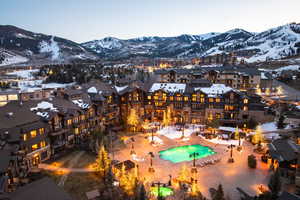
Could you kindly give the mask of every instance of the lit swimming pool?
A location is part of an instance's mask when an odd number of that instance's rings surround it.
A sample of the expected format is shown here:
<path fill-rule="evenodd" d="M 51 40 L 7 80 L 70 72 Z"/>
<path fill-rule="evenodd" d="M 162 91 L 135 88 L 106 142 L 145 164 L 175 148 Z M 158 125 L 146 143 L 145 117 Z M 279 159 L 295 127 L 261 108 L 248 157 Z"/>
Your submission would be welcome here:
<path fill-rule="evenodd" d="M 159 196 L 161 197 L 165 197 L 169 196 L 173 194 L 173 190 L 171 188 L 165 187 L 160 187 L 159 192 Z M 151 194 L 155 195 L 153 196 L 158 196 L 158 187 L 151 187 Z"/>
<path fill-rule="evenodd" d="M 198 154 L 194 157 L 197 159 L 203 158 L 216 153 L 209 147 L 204 146 L 197 144 L 195 145 L 189 145 L 176 147 L 161 151 L 159 153 L 160 158 L 166 160 L 176 163 L 193 160 L 193 156 L 192 158 L 190 155 L 195 152 Z"/>

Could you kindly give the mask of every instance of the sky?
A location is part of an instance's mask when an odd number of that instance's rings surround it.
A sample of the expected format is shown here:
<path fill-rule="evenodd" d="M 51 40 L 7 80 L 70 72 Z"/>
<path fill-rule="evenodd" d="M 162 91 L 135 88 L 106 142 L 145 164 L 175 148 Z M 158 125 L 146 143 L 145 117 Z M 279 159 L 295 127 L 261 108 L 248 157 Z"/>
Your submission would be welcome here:
<path fill-rule="evenodd" d="M 175 36 L 183 34 L 201 34 L 211 32 L 222 32 L 237 28 L 242 28 L 248 31 L 257 32 L 292 22 L 300 22 L 300 0 L 1 0 L 0 9 L 0 25 L 14 25 L 30 31 L 54 35 L 72 40 L 76 42 L 84 42 L 96 39 L 101 39 L 109 36 L 124 39 L 146 36 Z"/>

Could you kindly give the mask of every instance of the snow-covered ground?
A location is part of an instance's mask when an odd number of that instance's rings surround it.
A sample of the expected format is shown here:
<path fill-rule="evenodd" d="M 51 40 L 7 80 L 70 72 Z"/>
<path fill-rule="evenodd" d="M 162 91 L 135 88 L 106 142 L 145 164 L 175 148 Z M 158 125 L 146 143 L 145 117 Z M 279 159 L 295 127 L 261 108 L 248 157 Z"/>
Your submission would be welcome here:
<path fill-rule="evenodd" d="M 269 123 L 265 123 L 260 125 L 262 132 L 269 132 L 281 130 L 277 128 L 277 126 L 276 122 L 267 122 Z M 283 129 L 288 129 L 291 127 L 288 125 Z"/>
<path fill-rule="evenodd" d="M 161 129 L 158 132 L 157 130 L 157 134 L 165 136 L 169 138 L 170 139 L 179 139 L 181 138 L 183 134 L 181 133 L 183 132 L 182 130 L 178 130 L 175 126 L 168 126 Z M 184 131 L 184 137 L 189 137 L 195 132 L 199 130 L 196 127 L 190 126 L 189 126 L 189 128 L 185 128 Z"/>
<path fill-rule="evenodd" d="M 55 40 L 54 42 L 54 37 L 52 37 L 49 43 L 46 41 L 44 41 L 40 42 L 39 47 L 41 53 L 50 53 L 52 57 L 51 56 L 52 60 L 56 60 L 59 59 L 60 55 L 60 48 L 57 42 Z"/>
<path fill-rule="evenodd" d="M 34 78 L 32 74 L 39 71 L 39 69 L 34 69 L 32 70 L 21 70 L 8 73 L 6 74 L 11 75 L 15 75 L 21 78 L 25 79 L 30 80 Z"/>
<path fill-rule="evenodd" d="M 28 60 L 27 58 L 22 56 L 16 55 L 6 55 L 4 61 L 3 60 L 0 64 L 0 66 L 4 66 L 9 65 L 20 63 L 27 62 Z"/>
<path fill-rule="evenodd" d="M 239 144 L 239 140 L 225 140 L 217 138 L 212 139 L 208 139 L 204 137 L 201 135 L 199 135 L 201 138 L 207 141 L 215 144 L 230 145 L 232 145 L 230 144 L 238 146 Z M 241 140 L 241 145 L 243 144 L 243 140 Z"/>
<path fill-rule="evenodd" d="M 163 140 L 157 136 L 153 136 L 153 140 L 154 144 L 161 145 L 163 144 Z M 148 139 L 149 142 L 153 141 L 152 140 L 152 136 L 149 136 Z"/>

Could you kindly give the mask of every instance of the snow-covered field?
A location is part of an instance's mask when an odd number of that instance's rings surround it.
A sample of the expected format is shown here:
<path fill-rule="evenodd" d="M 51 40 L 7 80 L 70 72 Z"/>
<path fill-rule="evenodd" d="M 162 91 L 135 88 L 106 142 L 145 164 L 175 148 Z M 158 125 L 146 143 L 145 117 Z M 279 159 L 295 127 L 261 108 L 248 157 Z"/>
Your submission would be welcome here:
<path fill-rule="evenodd" d="M 11 75 L 15 75 L 21 78 L 29 80 L 33 78 L 34 78 L 32 74 L 39 71 L 38 69 L 35 69 L 31 70 L 24 70 L 16 71 L 8 73 L 6 74 Z"/>
<path fill-rule="evenodd" d="M 10 56 L 5 56 L 5 60 L 0 63 L 0 66 L 4 66 L 9 65 L 20 63 L 27 62 L 28 60 L 27 58 L 17 55 L 11 56 L 13 55 L 8 55 Z"/>
<path fill-rule="evenodd" d="M 162 135 L 165 136 L 170 139 L 179 139 L 181 138 L 183 134 L 182 133 L 183 131 L 179 130 L 174 126 L 168 126 L 161 129 L 158 131 L 157 132 L 158 135 Z M 184 137 L 189 137 L 195 132 L 198 130 L 196 127 L 190 126 L 189 128 L 185 128 L 184 130 Z"/>
<path fill-rule="evenodd" d="M 238 146 L 239 145 L 239 141 L 237 140 L 225 140 L 217 138 L 212 139 L 208 139 L 204 137 L 201 135 L 199 135 L 201 138 L 207 141 L 215 144 L 229 145 L 233 144 L 231 145 L 235 145 Z M 241 140 L 241 145 L 243 144 L 243 140 Z"/>

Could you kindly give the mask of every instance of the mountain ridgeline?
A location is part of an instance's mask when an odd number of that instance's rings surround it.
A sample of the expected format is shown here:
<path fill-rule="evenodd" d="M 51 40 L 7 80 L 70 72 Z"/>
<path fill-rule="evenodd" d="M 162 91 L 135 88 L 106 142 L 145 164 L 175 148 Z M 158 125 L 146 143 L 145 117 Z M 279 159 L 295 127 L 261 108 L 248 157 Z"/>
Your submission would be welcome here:
<path fill-rule="evenodd" d="M 235 29 L 222 33 L 211 32 L 211 33 L 196 35 L 182 35 L 175 37 L 142 37 L 131 39 L 122 40 L 117 38 L 109 37 L 99 40 L 95 40 L 79 44 L 73 41 L 54 36 L 31 32 L 9 25 L 0 26 L 0 66 L 24 62 L 31 63 L 66 63 L 77 59 L 84 60 L 88 59 L 117 60 L 138 57 L 157 58 L 188 58 L 201 57 L 218 54 L 229 53 L 233 52 L 239 57 L 248 62 L 256 62 L 280 59 L 289 56 L 300 55 L 300 24 L 292 23 L 270 29 L 260 33 L 254 33 L 241 29 Z"/>

